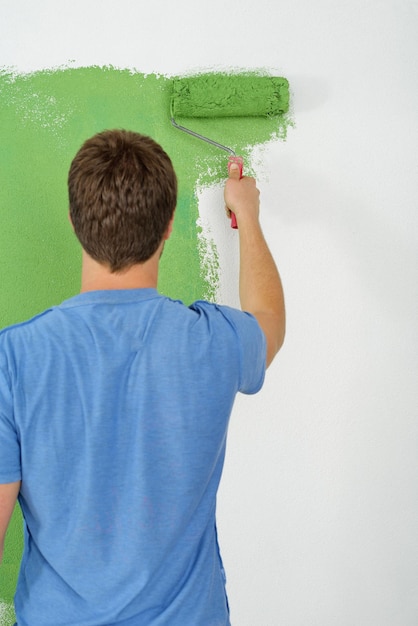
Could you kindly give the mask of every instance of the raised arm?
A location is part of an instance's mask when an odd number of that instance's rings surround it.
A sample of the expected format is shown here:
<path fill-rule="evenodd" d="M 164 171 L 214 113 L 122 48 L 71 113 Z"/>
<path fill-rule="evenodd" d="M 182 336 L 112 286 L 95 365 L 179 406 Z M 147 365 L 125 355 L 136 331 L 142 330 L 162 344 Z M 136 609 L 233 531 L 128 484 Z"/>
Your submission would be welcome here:
<path fill-rule="evenodd" d="M 236 214 L 240 244 L 240 264 L 239 287 L 241 308 L 255 316 L 266 337 L 267 343 L 267 353 L 266 366 L 268 367 L 283 343 L 285 334 L 285 311 L 283 291 L 280 276 L 261 229 L 259 218 L 259 191 L 253 178 L 247 177 L 239 178 L 239 168 L 232 166 L 230 170 L 230 174 L 225 186 L 225 201 L 228 209 Z"/>

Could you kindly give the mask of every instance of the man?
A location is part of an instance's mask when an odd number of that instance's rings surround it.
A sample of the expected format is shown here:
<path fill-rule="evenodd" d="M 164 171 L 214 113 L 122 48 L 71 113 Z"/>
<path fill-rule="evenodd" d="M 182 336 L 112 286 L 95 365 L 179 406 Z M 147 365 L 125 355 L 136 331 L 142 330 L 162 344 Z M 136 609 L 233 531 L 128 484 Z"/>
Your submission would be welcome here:
<path fill-rule="evenodd" d="M 159 260 L 172 228 L 178 183 L 169 157 L 152 139 L 127 131 L 105 131 L 86 141 L 73 160 L 69 174 L 70 219 L 83 250 L 81 293 L 29 321 L 0 332 L 0 549 L 17 497 L 25 519 L 25 546 L 15 599 L 18 626 L 224 626 L 230 624 L 223 569 L 216 536 L 215 502 L 223 465 L 228 422 L 236 392 L 256 393 L 262 385 L 265 371 L 282 344 L 284 335 L 284 306 L 280 278 L 261 231 L 259 221 L 259 193 L 252 178 L 239 178 L 239 170 L 233 167 L 225 187 L 226 210 L 235 212 L 240 242 L 240 298 L 243 311 L 199 301 L 187 307 L 156 292 Z"/>

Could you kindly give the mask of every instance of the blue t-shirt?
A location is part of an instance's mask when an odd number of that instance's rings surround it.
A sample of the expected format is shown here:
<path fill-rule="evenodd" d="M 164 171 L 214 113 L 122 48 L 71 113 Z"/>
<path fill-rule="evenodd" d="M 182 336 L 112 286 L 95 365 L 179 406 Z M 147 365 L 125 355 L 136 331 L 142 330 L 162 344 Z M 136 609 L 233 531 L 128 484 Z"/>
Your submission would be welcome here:
<path fill-rule="evenodd" d="M 19 498 L 25 521 L 25 545 L 15 600 L 18 626 L 225 626 L 230 623 L 222 563 L 218 548 L 215 519 L 216 495 L 223 466 L 228 422 L 236 392 L 256 393 L 264 380 L 266 350 L 264 334 L 253 316 L 234 309 L 198 301 L 189 307 L 160 295 L 155 289 L 84 292 L 28 321 L 0 331 L 0 484 L 22 480 Z"/>

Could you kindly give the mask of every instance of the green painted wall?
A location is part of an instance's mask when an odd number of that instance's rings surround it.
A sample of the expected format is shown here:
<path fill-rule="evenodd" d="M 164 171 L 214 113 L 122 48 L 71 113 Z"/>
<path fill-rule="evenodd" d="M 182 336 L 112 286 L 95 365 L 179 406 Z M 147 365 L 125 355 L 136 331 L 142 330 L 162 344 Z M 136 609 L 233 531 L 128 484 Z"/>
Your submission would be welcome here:
<path fill-rule="evenodd" d="M 198 244 L 196 187 L 219 182 L 225 178 L 227 155 L 220 150 L 188 136 L 172 127 L 169 118 L 171 83 L 166 77 L 104 67 L 66 68 L 27 74 L 15 74 L 5 69 L 0 72 L 0 277 L 0 328 L 25 319 L 79 292 L 80 249 L 67 220 L 67 198 L 66 179 L 71 160 L 85 139 L 104 129 L 123 128 L 148 134 L 161 143 L 172 159 L 179 178 L 179 198 L 173 235 L 166 246 L 162 261 L 159 288 L 161 292 L 189 303 L 198 297 L 213 298 L 218 277 L 202 267 Z M 245 157 L 253 146 L 275 137 L 284 138 L 289 119 L 231 119 L 225 120 L 193 120 L 191 125 L 199 132 L 231 147 Z M 0 569 L 0 603 L 12 603 L 22 546 L 20 511 L 16 509 L 7 537 L 4 562 Z M 4 614 L 0 618 L 1 626 L 13 624 L 13 616 Z"/>

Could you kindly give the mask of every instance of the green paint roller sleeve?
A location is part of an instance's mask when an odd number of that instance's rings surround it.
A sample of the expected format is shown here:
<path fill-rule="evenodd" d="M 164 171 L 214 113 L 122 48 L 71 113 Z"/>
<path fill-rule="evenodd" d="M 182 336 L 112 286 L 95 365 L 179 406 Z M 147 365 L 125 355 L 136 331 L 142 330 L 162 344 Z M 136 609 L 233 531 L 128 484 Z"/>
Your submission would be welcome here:
<path fill-rule="evenodd" d="M 236 117 L 266 117 L 282 115 L 289 110 L 289 86 L 286 78 L 248 74 L 215 74 L 207 73 L 173 80 L 172 107 L 173 116 L 197 118 Z"/>

